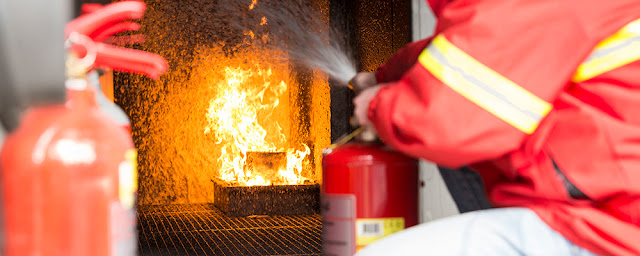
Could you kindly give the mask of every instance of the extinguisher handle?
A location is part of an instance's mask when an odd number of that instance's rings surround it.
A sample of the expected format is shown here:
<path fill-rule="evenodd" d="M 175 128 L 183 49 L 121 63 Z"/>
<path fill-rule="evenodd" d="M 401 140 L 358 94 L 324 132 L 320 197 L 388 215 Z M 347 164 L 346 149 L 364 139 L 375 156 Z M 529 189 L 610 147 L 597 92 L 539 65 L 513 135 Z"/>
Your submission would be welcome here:
<path fill-rule="evenodd" d="M 121 32 L 128 31 L 137 31 L 140 29 L 140 25 L 135 22 L 121 22 L 112 25 L 103 27 L 99 30 L 94 32 L 90 36 L 94 41 L 98 42 L 102 42 L 113 35 Z"/>
<path fill-rule="evenodd" d="M 124 21 L 111 24 L 108 24 L 99 28 L 91 33 L 90 38 L 97 42 L 103 42 L 112 36 L 118 33 L 128 31 L 137 31 L 140 29 L 140 25 L 138 23 L 129 21 Z M 82 5 L 81 10 L 82 15 L 86 15 L 95 12 L 104 8 L 101 4 L 88 3 Z M 128 40 L 132 41 L 125 45 L 132 44 L 141 43 L 145 41 L 144 35 L 138 35 L 136 41 Z"/>
<path fill-rule="evenodd" d="M 81 10 L 81 15 L 92 13 L 103 8 L 104 7 L 102 4 L 92 3 L 86 3 L 82 5 Z"/>
<path fill-rule="evenodd" d="M 95 64 L 97 66 L 104 67 L 108 67 L 114 70 L 121 71 L 144 74 L 155 80 L 168 69 L 168 62 L 162 57 L 156 54 L 132 49 L 118 47 L 102 43 L 96 43 L 97 47 L 97 54 Z"/>
<path fill-rule="evenodd" d="M 140 1 L 123 1 L 107 5 L 101 8 L 93 7 L 88 9 L 92 11 L 68 23 L 65 28 L 65 36 L 67 37 L 74 32 L 90 36 L 96 32 L 102 30 L 103 27 L 126 20 L 133 19 L 139 19 L 143 17 L 146 9 L 145 3 Z"/>
<path fill-rule="evenodd" d="M 67 38 L 74 34 L 88 37 L 88 40 L 75 40 L 74 45 L 69 49 L 76 54 L 78 58 L 82 58 L 92 51 L 88 49 L 94 49 L 95 57 L 95 61 L 92 67 L 107 67 L 117 71 L 121 71 L 144 74 L 154 79 L 156 79 L 169 68 L 166 60 L 160 56 L 155 54 L 137 50 L 117 47 L 101 42 L 106 40 L 113 35 L 125 31 L 136 31 L 140 29 L 139 23 L 124 20 L 142 18 L 146 9 L 145 3 L 140 1 L 121 1 L 104 6 L 98 5 L 84 5 L 83 8 L 84 15 L 68 23 L 65 29 Z"/>

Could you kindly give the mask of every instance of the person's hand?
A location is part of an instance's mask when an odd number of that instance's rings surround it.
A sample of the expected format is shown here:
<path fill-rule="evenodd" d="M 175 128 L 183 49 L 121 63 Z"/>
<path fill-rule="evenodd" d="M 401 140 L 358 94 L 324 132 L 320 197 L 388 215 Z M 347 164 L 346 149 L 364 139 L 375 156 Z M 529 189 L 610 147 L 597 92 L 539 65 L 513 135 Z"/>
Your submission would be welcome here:
<path fill-rule="evenodd" d="M 374 73 L 372 72 L 360 72 L 350 80 L 350 85 L 356 94 L 358 94 L 368 88 L 369 88 L 373 87 L 377 85 L 377 80 Z"/>
<path fill-rule="evenodd" d="M 372 131 L 375 131 L 375 128 L 368 118 L 368 112 L 370 103 L 372 99 L 376 96 L 378 92 L 384 85 L 375 85 L 375 86 L 367 88 L 362 91 L 354 98 L 353 102 L 355 107 L 354 110 L 354 115 L 359 125 L 364 127 Z"/>

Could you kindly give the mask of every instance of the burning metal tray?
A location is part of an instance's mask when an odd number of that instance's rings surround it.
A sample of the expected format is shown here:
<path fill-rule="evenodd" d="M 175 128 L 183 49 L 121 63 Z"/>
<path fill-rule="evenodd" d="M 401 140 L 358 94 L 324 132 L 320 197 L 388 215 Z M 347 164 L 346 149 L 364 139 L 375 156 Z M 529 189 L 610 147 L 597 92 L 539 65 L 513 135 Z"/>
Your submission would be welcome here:
<path fill-rule="evenodd" d="M 294 215 L 315 214 L 319 213 L 320 197 L 320 184 L 304 185 L 283 185 L 261 186 L 241 186 L 233 185 L 218 179 L 214 179 L 214 206 L 229 216 L 271 215 Z"/>

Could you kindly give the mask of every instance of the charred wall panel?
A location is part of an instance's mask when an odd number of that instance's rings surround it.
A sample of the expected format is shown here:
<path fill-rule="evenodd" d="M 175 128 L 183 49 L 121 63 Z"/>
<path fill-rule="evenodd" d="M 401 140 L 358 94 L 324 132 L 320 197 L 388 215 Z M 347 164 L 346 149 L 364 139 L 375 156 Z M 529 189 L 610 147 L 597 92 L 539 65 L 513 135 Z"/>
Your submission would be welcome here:
<path fill-rule="evenodd" d="M 391 56 L 405 45 L 410 42 L 410 2 L 406 0 L 332 0 L 330 4 L 331 8 L 331 18 L 332 26 L 341 31 L 348 31 L 349 38 L 348 47 L 352 49 L 360 71 L 373 72 Z M 352 115 L 353 107 L 351 101 L 353 94 L 346 87 L 332 86 L 331 90 L 332 142 L 352 130 L 349 124 L 349 119 Z"/>
<path fill-rule="evenodd" d="M 391 0 L 379 1 L 355 0 L 356 5 L 352 13 L 356 18 L 356 33 L 355 48 L 357 52 L 361 71 L 375 71 L 379 65 L 383 63 L 394 53 L 405 45 L 410 42 L 410 32 L 409 27 L 410 15 L 410 5 L 408 0 Z"/>

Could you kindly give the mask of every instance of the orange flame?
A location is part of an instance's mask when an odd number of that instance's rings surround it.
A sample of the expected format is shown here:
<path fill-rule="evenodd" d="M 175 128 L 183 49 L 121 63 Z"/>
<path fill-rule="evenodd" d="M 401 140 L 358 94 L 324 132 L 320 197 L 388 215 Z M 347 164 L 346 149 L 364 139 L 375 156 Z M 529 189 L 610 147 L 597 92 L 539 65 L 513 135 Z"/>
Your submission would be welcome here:
<path fill-rule="evenodd" d="M 258 4 L 257 0 L 253 0 L 249 7 L 250 10 L 254 9 L 257 4 Z"/>
<path fill-rule="evenodd" d="M 288 87 L 287 83 L 274 77 L 274 71 L 265 64 L 256 59 L 245 59 L 250 57 L 246 57 L 231 61 L 237 65 L 224 67 L 223 79 L 214 84 L 218 94 L 210 101 L 207 115 L 208 124 L 205 130 L 205 134 L 212 134 L 216 139 L 216 144 L 221 146 L 218 160 L 220 179 L 230 182 L 236 182 L 242 185 L 282 185 L 301 184 L 307 179 L 301 175 L 305 158 L 312 152 L 307 145 L 301 145 L 296 148 L 290 147 L 285 133 L 280 123 L 271 117 L 278 109 L 282 100 L 288 97 L 287 91 Z M 252 173 L 245 170 L 248 152 L 286 152 L 287 159 L 286 168 L 279 170 L 273 170 L 277 177 L 268 177 L 266 173 Z M 288 70 L 278 70 L 282 74 L 288 74 Z"/>
<path fill-rule="evenodd" d="M 203 132 L 214 136 L 216 145 L 220 146 L 220 154 L 217 159 L 219 178 L 225 181 L 249 186 L 260 185 L 286 185 L 301 184 L 308 180 L 302 175 L 305 158 L 312 153 L 306 144 L 293 145 L 289 140 L 289 105 L 288 81 L 290 80 L 289 63 L 275 63 L 269 60 L 269 56 L 283 55 L 284 53 L 266 49 L 246 49 L 238 51 L 232 56 L 221 57 L 225 60 L 216 60 L 218 79 L 215 85 L 216 94 L 210 101 L 206 115 L 208 124 Z M 275 153 L 286 153 L 286 165 L 277 165 L 278 170 L 269 170 L 246 168 L 248 152 Z M 244 31 L 249 48 L 258 47 L 250 41 L 257 38 L 253 31 Z M 258 0 L 253 0 L 248 9 L 252 9 L 258 4 Z M 259 25 L 267 25 L 267 18 L 263 16 Z M 263 34 L 262 42 L 269 39 Z"/>

